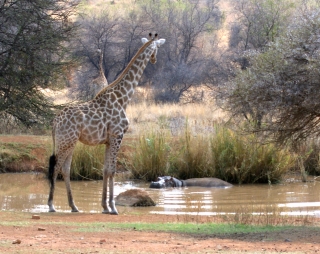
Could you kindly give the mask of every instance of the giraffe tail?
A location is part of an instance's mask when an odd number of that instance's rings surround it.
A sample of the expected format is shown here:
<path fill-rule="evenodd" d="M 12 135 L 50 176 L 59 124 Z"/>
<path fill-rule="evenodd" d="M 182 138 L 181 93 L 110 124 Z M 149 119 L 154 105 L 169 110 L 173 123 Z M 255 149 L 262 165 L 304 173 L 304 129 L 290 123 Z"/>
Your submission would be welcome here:
<path fill-rule="evenodd" d="M 54 171 L 56 163 L 56 157 L 53 153 L 52 157 L 51 155 L 49 161 L 49 166 L 48 179 L 52 187 L 53 185 L 54 187 Z"/>

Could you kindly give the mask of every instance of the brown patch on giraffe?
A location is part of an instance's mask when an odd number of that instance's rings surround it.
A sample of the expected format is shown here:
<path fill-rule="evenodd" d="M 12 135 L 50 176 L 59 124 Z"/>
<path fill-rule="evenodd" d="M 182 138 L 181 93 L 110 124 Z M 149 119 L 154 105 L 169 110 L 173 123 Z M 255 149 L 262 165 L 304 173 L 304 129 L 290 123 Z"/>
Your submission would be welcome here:
<path fill-rule="evenodd" d="M 117 96 L 113 93 L 110 94 L 110 99 L 111 101 L 115 101 L 117 98 Z M 112 106 L 113 106 L 113 105 L 112 104 Z"/>
<path fill-rule="evenodd" d="M 120 89 L 120 93 L 121 91 L 122 95 L 125 95 L 127 93 L 127 89 L 126 91 L 125 87 L 121 86 Z"/>
<path fill-rule="evenodd" d="M 137 73 L 138 72 L 138 68 L 136 66 L 132 66 L 132 68 L 131 68 L 134 73 Z"/>
<path fill-rule="evenodd" d="M 144 64 L 144 61 L 139 61 L 138 65 L 139 69 L 139 71 Z"/>
<path fill-rule="evenodd" d="M 102 100 L 100 104 L 102 108 L 103 107 L 106 107 L 106 101 L 104 100 Z"/>
<path fill-rule="evenodd" d="M 98 126 L 101 121 L 102 120 L 97 119 L 96 120 L 92 120 L 90 124 L 94 127 Z"/>
<path fill-rule="evenodd" d="M 122 94 L 121 91 L 116 91 L 118 90 L 114 91 L 114 93 L 116 97 L 117 98 L 121 98 Z"/>
<path fill-rule="evenodd" d="M 120 105 L 121 103 L 121 106 L 124 102 L 124 101 L 121 97 L 118 101 Z"/>
<path fill-rule="evenodd" d="M 133 81 L 135 76 L 133 73 L 134 72 L 129 71 L 128 75 L 128 77 L 129 75 L 128 80 Z"/>
<path fill-rule="evenodd" d="M 76 120 L 73 116 L 70 120 L 70 121 L 72 124 L 76 124 Z"/>

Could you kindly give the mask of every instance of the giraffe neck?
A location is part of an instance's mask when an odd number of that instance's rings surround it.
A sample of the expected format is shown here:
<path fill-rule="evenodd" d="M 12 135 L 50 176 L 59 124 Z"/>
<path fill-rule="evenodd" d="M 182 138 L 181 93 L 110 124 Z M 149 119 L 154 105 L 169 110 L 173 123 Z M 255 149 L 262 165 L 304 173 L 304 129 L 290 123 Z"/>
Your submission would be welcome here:
<path fill-rule="evenodd" d="M 145 43 L 149 45 L 143 45 L 142 48 L 144 47 L 146 48 L 139 53 L 141 49 L 137 52 L 140 54 L 135 55 L 126 68 L 123 73 L 119 75 L 120 79 L 118 78 L 111 84 L 107 87 L 100 91 L 97 95 L 95 99 L 103 98 L 107 98 L 113 103 L 116 101 L 125 108 L 129 102 L 140 79 L 148 63 L 153 52 L 153 49 L 151 43 Z"/>
<path fill-rule="evenodd" d="M 103 78 L 105 81 L 106 79 L 103 68 L 103 54 L 102 50 L 100 54 L 99 65 L 99 76 Z"/>

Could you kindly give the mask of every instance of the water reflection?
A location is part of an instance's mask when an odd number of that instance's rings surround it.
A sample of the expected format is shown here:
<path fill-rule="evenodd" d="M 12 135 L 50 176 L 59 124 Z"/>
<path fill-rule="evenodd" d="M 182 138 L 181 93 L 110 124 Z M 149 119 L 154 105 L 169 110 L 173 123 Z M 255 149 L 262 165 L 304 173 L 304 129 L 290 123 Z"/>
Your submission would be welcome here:
<path fill-rule="evenodd" d="M 140 188 L 146 190 L 157 204 L 157 207 L 137 208 L 117 207 L 120 213 L 128 211 L 136 211 L 142 213 L 169 214 L 187 214 L 202 215 L 233 214 L 241 212 L 249 212 L 254 214 L 269 213 L 274 213 L 290 215 L 307 215 L 320 217 L 320 182 L 311 182 L 305 183 L 297 182 L 270 186 L 266 185 L 249 185 L 237 186 L 227 189 L 212 189 L 196 187 L 173 189 L 148 189 L 149 183 L 127 181 L 119 181 L 115 183 L 115 195 L 132 188 Z M 49 186 L 43 175 L 35 174 L 0 174 L 0 210 L 25 211 L 37 213 L 48 211 L 47 202 Z M 102 209 L 100 204 L 101 200 L 102 181 L 81 181 L 77 182 L 72 182 L 72 188 L 76 204 L 81 212 L 100 213 Z M 56 190 L 54 199 L 54 203 L 57 211 L 64 212 L 70 212 L 68 205 L 65 187 L 63 180 L 56 183 Z"/>

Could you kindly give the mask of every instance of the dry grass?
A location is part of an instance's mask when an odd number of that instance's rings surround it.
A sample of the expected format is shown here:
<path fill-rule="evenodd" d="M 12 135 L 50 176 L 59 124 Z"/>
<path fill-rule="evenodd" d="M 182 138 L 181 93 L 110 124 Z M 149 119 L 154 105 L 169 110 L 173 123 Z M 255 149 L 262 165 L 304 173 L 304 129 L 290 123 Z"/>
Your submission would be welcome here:
<path fill-rule="evenodd" d="M 173 136 L 176 136 L 183 133 L 187 122 L 193 134 L 201 134 L 212 133 L 214 130 L 213 126 L 217 123 L 223 123 L 228 118 L 226 114 L 213 103 L 194 104 L 159 104 L 144 102 L 141 103 L 129 105 L 127 111 L 127 115 L 130 121 L 130 126 L 129 133 L 131 134 L 138 135 L 142 131 L 147 129 L 155 131 L 166 129 L 170 131 Z"/>
<path fill-rule="evenodd" d="M 70 97 L 68 96 L 69 92 L 68 88 L 65 88 L 61 90 L 55 91 L 51 89 L 47 88 L 48 89 L 42 89 L 41 91 L 49 98 L 50 98 L 55 105 L 59 105 L 64 104 L 72 102 L 71 101 Z"/>

